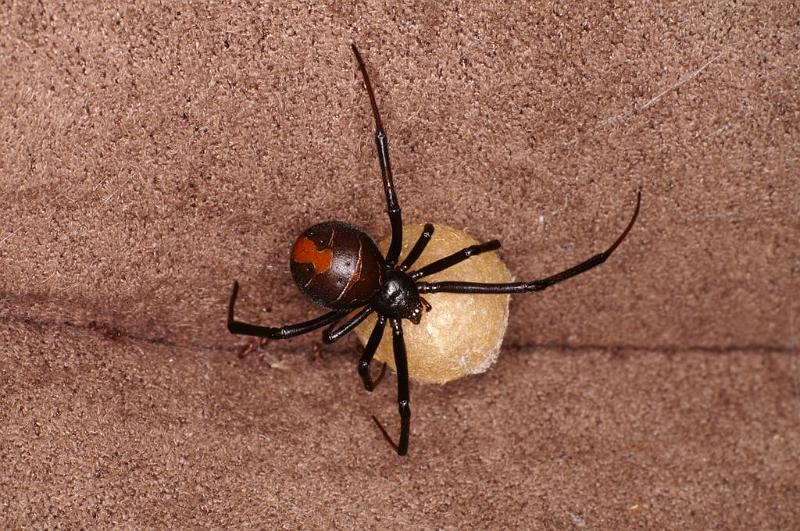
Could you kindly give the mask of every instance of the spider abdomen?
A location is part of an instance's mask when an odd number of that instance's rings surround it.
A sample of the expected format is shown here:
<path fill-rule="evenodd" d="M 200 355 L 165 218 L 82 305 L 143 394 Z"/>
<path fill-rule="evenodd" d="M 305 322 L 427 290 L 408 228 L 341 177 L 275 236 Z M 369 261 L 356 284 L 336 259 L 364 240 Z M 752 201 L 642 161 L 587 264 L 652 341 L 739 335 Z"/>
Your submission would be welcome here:
<path fill-rule="evenodd" d="M 365 304 L 381 286 L 381 276 L 384 269 L 384 260 L 376 245 L 368 235 L 357 228 L 343 222 L 331 221 L 315 225 L 304 231 L 297 239 L 292 249 L 290 262 L 293 279 L 303 293 L 321 306 L 332 309 L 346 309 Z"/>

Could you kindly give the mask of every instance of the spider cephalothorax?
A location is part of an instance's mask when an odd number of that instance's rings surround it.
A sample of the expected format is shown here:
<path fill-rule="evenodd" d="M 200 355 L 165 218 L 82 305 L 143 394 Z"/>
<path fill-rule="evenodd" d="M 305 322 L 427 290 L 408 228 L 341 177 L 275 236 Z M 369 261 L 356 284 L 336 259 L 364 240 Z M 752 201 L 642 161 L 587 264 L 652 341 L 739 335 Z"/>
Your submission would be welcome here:
<path fill-rule="evenodd" d="M 501 243 L 496 240 L 468 247 L 415 270 L 410 270 L 433 236 L 434 226 L 428 223 L 403 262 L 398 263 L 403 236 L 401 212 L 394 188 L 389 157 L 388 138 L 383 126 L 365 65 L 357 48 L 351 45 L 363 77 L 376 126 L 375 142 L 382 175 L 392 233 L 388 251 L 384 257 L 372 239 L 360 229 L 339 221 L 326 222 L 312 226 L 298 237 L 292 249 L 290 263 L 293 278 L 302 292 L 329 312 L 309 321 L 277 328 L 249 324 L 235 320 L 234 312 L 239 286 L 235 281 L 229 304 L 227 325 L 231 333 L 278 339 L 293 337 L 330 325 L 322 335 L 325 342 L 336 341 L 354 329 L 372 313 L 377 314 L 377 320 L 359 362 L 358 371 L 365 387 L 371 391 L 375 386 L 368 369 L 389 320 L 391 331 L 398 385 L 398 404 L 401 421 L 400 437 L 396 445 L 380 423 L 373 417 L 384 436 L 401 456 L 407 453 L 410 422 L 409 376 L 402 324 L 404 318 L 418 325 L 430 306 L 421 295 L 428 293 L 445 292 L 471 294 L 499 294 L 538 291 L 575 276 L 603 263 L 626 237 L 637 218 L 641 197 L 639 192 L 632 218 L 622 233 L 608 249 L 566 270 L 546 278 L 525 282 L 493 283 L 465 282 L 423 282 L 423 278 L 445 270 L 478 254 L 498 249 Z"/>

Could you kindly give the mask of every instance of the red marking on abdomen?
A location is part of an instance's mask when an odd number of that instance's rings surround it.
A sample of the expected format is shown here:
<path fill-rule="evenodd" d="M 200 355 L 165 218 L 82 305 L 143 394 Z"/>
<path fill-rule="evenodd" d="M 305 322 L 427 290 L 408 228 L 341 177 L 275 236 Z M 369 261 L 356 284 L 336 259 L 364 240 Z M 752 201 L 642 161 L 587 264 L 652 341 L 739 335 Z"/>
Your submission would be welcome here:
<path fill-rule="evenodd" d="M 310 263 L 314 268 L 314 274 L 322 274 L 330 268 L 332 262 L 333 252 L 331 249 L 325 249 L 319 250 L 313 241 L 304 236 L 298 239 L 292 251 L 292 260 L 297 263 Z"/>

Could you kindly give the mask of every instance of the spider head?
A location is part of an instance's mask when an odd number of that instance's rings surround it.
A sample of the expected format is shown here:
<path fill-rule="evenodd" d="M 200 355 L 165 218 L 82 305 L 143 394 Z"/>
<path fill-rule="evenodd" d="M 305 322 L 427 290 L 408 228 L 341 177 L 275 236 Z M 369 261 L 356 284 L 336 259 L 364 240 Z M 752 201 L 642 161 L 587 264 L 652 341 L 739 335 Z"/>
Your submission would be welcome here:
<path fill-rule="evenodd" d="M 422 314 L 423 309 L 421 304 L 417 305 L 419 306 L 414 307 L 410 314 L 407 318 L 414 324 L 419 324 L 421 320 Z"/>
<path fill-rule="evenodd" d="M 371 304 L 381 314 L 391 318 L 401 318 L 408 319 L 417 325 L 421 320 L 423 309 L 428 309 L 429 305 L 421 298 L 415 283 L 406 273 L 396 270 L 389 270 L 384 276 L 380 288 L 373 297 Z"/>

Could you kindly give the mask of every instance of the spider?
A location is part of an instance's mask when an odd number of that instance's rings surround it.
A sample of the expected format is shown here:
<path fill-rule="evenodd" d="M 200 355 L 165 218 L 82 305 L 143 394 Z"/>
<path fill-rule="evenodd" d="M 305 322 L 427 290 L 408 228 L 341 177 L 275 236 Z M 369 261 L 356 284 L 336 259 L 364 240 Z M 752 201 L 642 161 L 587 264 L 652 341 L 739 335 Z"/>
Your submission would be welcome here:
<path fill-rule="evenodd" d="M 603 263 L 628 235 L 638 216 L 642 193 L 638 191 L 634 213 L 621 235 L 604 251 L 570 268 L 546 278 L 524 282 L 496 283 L 456 282 L 423 282 L 425 277 L 445 270 L 471 257 L 501 248 L 498 239 L 471 246 L 415 270 L 410 269 L 433 237 L 433 224 L 428 223 L 405 259 L 398 264 L 403 235 L 401 211 L 395 191 L 389 155 L 389 145 L 365 64 L 357 47 L 351 44 L 364 83 L 375 122 L 375 142 L 391 228 L 391 240 L 386 256 L 382 255 L 374 241 L 362 230 L 341 221 L 329 221 L 309 227 L 296 240 L 291 251 L 290 264 L 293 279 L 301 291 L 317 304 L 330 311 L 309 321 L 275 328 L 240 322 L 235 319 L 234 310 L 239 288 L 238 282 L 234 282 L 228 309 L 227 327 L 231 333 L 274 339 L 288 339 L 329 325 L 323 334 L 323 341 L 330 344 L 352 331 L 372 313 L 377 313 L 377 320 L 358 363 L 358 373 L 365 388 L 372 392 L 383 373 L 374 382 L 370 374 L 370 365 L 388 322 L 392 332 L 392 342 L 397 378 L 400 435 L 396 444 L 377 418 L 372 417 L 384 437 L 400 456 L 408 452 L 411 414 L 407 357 L 402 321 L 406 319 L 417 325 L 431 305 L 423 298 L 424 294 L 442 292 L 469 294 L 509 294 L 539 291 L 585 272 Z M 351 318 L 344 317 L 357 310 Z"/>

